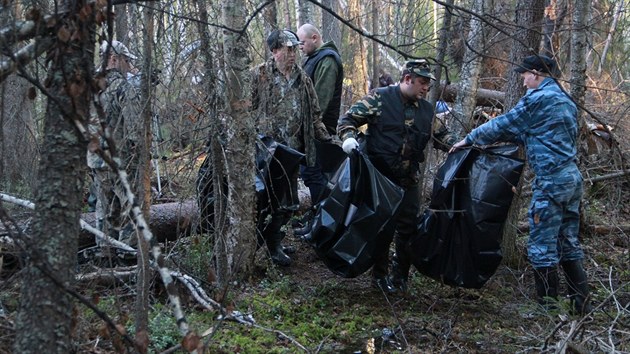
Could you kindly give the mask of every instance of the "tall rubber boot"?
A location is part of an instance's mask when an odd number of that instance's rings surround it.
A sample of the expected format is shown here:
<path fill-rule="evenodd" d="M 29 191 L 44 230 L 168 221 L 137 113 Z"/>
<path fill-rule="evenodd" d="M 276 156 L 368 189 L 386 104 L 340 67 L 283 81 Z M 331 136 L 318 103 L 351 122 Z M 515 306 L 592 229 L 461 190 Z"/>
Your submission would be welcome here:
<path fill-rule="evenodd" d="M 574 260 L 572 261 L 565 261 L 561 263 L 567 283 L 568 293 L 572 308 L 572 313 L 582 315 L 588 314 L 592 311 L 592 307 L 590 303 L 589 292 L 589 288 L 586 273 L 583 268 L 581 260 Z"/>
<path fill-rule="evenodd" d="M 281 232 L 281 229 L 287 219 L 283 214 L 276 214 L 271 216 L 271 220 L 269 223 L 264 229 L 262 233 L 263 238 L 267 245 L 273 263 L 282 266 L 289 266 L 291 263 L 291 259 L 285 253 L 281 244 L 282 239 L 284 238 L 285 234 Z"/>
<path fill-rule="evenodd" d="M 273 263 L 282 266 L 289 266 L 292 261 L 290 257 L 285 253 L 281 242 L 285 235 L 285 234 L 278 231 L 278 232 L 268 236 L 266 240 L 267 246 Z"/>
<path fill-rule="evenodd" d="M 408 292 L 408 280 L 409 272 L 411 264 L 410 258 L 408 254 L 405 250 L 403 244 L 407 242 L 396 240 L 396 252 L 393 257 L 392 262 L 391 282 L 393 286 L 404 293 Z"/>
<path fill-rule="evenodd" d="M 538 302 L 546 309 L 550 310 L 555 308 L 555 304 L 557 300 L 558 294 L 559 281 L 557 267 L 543 267 L 541 268 L 534 268 L 534 272 L 535 284 Z"/>
<path fill-rule="evenodd" d="M 388 256 L 389 249 L 383 249 L 375 252 L 374 256 L 375 260 L 372 269 L 372 285 L 377 288 L 381 290 L 384 294 L 392 294 L 396 293 L 396 288 L 392 284 L 390 279 L 388 275 L 388 265 L 389 261 Z"/>

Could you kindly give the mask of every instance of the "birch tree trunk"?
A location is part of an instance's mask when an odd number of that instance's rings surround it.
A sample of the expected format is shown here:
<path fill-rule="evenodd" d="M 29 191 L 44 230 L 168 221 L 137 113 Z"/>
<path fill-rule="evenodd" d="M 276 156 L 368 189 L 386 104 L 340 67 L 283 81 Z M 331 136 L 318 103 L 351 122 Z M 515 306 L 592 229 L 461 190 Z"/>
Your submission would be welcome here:
<path fill-rule="evenodd" d="M 470 129 L 470 123 L 475 106 L 476 101 L 475 94 L 478 88 L 479 78 L 481 73 L 483 57 L 479 54 L 484 52 L 485 39 L 483 22 L 477 16 L 471 16 L 470 23 L 470 29 L 467 39 L 467 48 L 464 57 L 464 61 L 460 73 L 460 80 L 459 91 L 453 109 L 453 115 L 456 121 L 451 126 L 452 132 L 461 136 L 465 135 Z M 479 16 L 483 16 L 489 0 L 474 0 L 472 6 L 472 11 Z"/>
<path fill-rule="evenodd" d="M 570 62 L 570 70 L 571 74 L 570 83 L 571 84 L 570 93 L 573 99 L 578 106 L 584 106 L 586 89 L 585 80 L 586 82 L 586 55 L 588 44 L 588 40 L 587 36 L 588 30 L 588 23 L 590 15 L 591 4 L 587 1 L 576 0 L 573 5 L 571 37 Z M 581 127 L 582 134 L 586 134 L 584 120 L 585 113 L 580 109 L 578 112 L 578 126 Z"/>
<path fill-rule="evenodd" d="M 537 54 L 541 39 L 540 34 L 544 10 L 544 0 L 534 0 L 529 3 L 518 2 L 515 12 L 515 18 L 516 26 L 519 30 L 513 33 L 514 41 L 512 42 L 510 54 L 510 63 L 519 64 L 525 56 Z M 509 211 L 503 233 L 502 251 L 504 259 L 504 264 L 518 268 L 521 258 L 516 246 L 516 241 L 518 234 L 518 223 L 519 211 L 524 201 L 517 197 L 513 201 Z M 505 90 L 504 109 L 506 111 L 512 108 L 518 101 L 525 91 L 520 74 L 512 70 L 512 66 L 507 73 L 507 82 Z M 520 195 L 523 178 L 519 183 L 516 195 Z M 520 154 L 524 157 L 524 154 L 521 148 Z"/>
<path fill-rule="evenodd" d="M 255 130 L 254 121 L 250 115 L 251 99 L 251 77 L 249 69 L 251 61 L 248 54 L 249 40 L 245 31 L 241 33 L 224 31 L 224 50 L 226 81 L 226 91 L 228 107 L 226 108 L 227 142 L 226 154 L 228 183 L 230 187 L 228 193 L 227 233 L 217 235 L 216 257 L 224 257 L 225 268 L 217 269 L 218 282 L 222 286 L 227 285 L 234 271 L 244 276 L 252 272 L 256 244 L 255 223 L 256 207 L 254 189 L 254 162 Z M 246 4 L 243 0 L 236 0 L 223 3 L 222 14 L 225 26 L 236 29 L 244 28 Z"/>
<path fill-rule="evenodd" d="M 71 118 L 87 125 L 92 94 L 93 58 L 90 49 L 94 48 L 94 16 L 79 15 L 81 9 L 87 6 L 87 1 L 62 1 L 60 9 L 69 11 L 67 16 L 59 22 L 54 48 L 50 54 L 49 75 L 47 88 L 49 92 L 44 128 L 44 139 L 41 164 L 38 173 L 39 184 L 36 192 L 35 203 L 34 237 L 28 243 L 27 262 L 22 275 L 23 282 L 16 325 L 15 353 L 69 353 L 74 351 L 71 332 L 73 302 L 68 290 L 73 288 L 77 249 L 77 239 L 80 231 L 79 222 L 81 211 L 85 174 L 87 143 L 78 137 L 76 128 Z"/>

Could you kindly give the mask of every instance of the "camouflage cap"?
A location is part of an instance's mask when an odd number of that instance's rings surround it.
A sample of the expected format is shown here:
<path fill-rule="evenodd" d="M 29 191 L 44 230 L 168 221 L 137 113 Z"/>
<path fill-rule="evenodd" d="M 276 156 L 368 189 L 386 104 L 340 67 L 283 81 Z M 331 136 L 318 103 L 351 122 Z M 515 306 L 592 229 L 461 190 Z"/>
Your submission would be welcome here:
<path fill-rule="evenodd" d="M 122 43 L 118 41 L 112 39 L 111 43 L 111 47 L 110 54 L 115 54 L 124 56 L 134 60 L 138 58 L 137 57 L 131 53 L 127 47 Z M 100 54 L 101 56 L 105 55 L 107 48 L 109 44 L 107 41 L 103 41 L 100 48 Z"/>
<path fill-rule="evenodd" d="M 403 71 L 403 75 L 412 73 L 416 75 L 428 78 L 432 80 L 436 80 L 435 76 L 431 72 L 430 66 L 427 60 L 423 59 L 416 59 L 418 60 L 413 60 L 406 62 Z"/>
<path fill-rule="evenodd" d="M 304 42 L 300 42 L 296 34 L 289 30 L 273 30 L 267 38 L 267 43 L 270 50 L 277 49 L 285 46 L 290 47 L 300 45 Z"/>

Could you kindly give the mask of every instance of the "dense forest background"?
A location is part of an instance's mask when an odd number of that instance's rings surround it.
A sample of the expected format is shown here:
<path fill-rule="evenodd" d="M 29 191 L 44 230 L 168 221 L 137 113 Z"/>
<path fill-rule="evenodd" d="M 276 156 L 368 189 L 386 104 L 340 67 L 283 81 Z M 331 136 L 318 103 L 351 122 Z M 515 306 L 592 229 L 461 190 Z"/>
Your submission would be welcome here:
<path fill-rule="evenodd" d="M 630 21 L 625 0 L 581 1 L 577 0 L 311 1 L 194 1 L 58 0 L 0 1 L 0 319 L 0 352 L 30 353 L 109 352 L 470 352 L 629 352 L 630 256 L 628 252 L 630 225 L 629 163 Z M 264 39 L 273 28 L 296 29 L 305 22 L 320 27 L 325 41 L 334 40 L 342 55 L 345 73 L 342 111 L 366 93 L 382 68 L 396 79 L 406 59 L 429 58 L 438 80 L 427 99 L 447 101 L 451 111 L 439 118 L 460 134 L 512 107 L 524 92 L 521 78 L 512 70 L 523 56 L 541 52 L 559 61 L 562 85 L 580 107 L 580 167 L 585 179 L 582 234 L 587 256 L 586 265 L 597 310 L 585 318 L 572 318 L 562 306 L 557 313 L 542 313 L 530 298 L 532 280 L 524 254 L 527 230 L 525 213 L 532 176 L 525 171 L 504 233 L 504 264 L 483 290 L 455 289 L 415 274 L 410 295 L 392 300 L 370 288 L 367 278 L 341 279 L 328 272 L 308 246 L 295 240 L 297 262 L 288 270 L 274 268 L 256 248 L 253 201 L 253 145 L 255 128 L 248 112 L 251 68 L 270 57 Z M 143 74 L 141 88 L 145 100 L 143 152 L 145 182 L 141 191 L 127 191 L 141 202 L 132 212 L 142 240 L 133 263 L 111 269 L 87 261 L 81 251 L 94 243 L 93 215 L 87 211 L 90 180 L 85 155 L 97 135 L 87 127 L 90 119 L 103 117 L 92 103 L 99 89 L 100 43 L 114 39 L 125 43 L 139 58 L 135 63 Z M 208 155 L 212 162 L 214 190 L 226 193 L 214 203 L 214 224 L 209 228 L 199 216 L 197 182 L 200 164 Z M 434 174 L 445 155 L 431 150 L 425 165 L 423 202 L 428 202 Z"/>

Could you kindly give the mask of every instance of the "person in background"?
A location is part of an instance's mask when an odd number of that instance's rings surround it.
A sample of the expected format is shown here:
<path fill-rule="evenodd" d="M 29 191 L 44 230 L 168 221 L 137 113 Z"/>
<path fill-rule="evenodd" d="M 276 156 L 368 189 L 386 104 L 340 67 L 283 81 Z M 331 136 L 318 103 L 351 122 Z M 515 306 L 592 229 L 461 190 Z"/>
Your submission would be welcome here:
<path fill-rule="evenodd" d="M 420 163 L 424 161 L 424 151 L 433 134 L 435 147 L 446 151 L 455 140 L 445 128 L 433 123 L 434 109 L 425 97 L 435 79 L 426 60 L 421 59 L 407 62 L 402 72 L 399 84 L 375 89 L 351 106 L 347 112 L 339 119 L 337 131 L 343 142 L 342 148 L 347 154 L 360 147 L 357 140 L 358 128 L 367 123 L 367 132 L 365 136 L 365 152 L 376 169 L 404 190 L 403 198 L 395 217 L 395 254 L 392 264 L 391 276 L 389 276 L 389 247 L 380 250 L 374 255 L 375 263 L 372 269 L 372 284 L 386 293 L 406 292 L 411 261 L 407 245 L 410 238 L 416 232 L 420 205 L 419 194 L 419 184 Z M 389 245 L 394 237 L 393 231 L 387 236 Z"/>
<path fill-rule="evenodd" d="M 379 71 L 379 78 L 378 76 L 379 86 L 377 87 L 384 87 L 388 86 L 396 84 L 395 83 L 395 82 L 389 73 L 388 73 L 382 68 L 380 68 Z"/>
<path fill-rule="evenodd" d="M 254 68 L 252 72 L 252 112 L 255 116 L 258 133 L 272 138 L 279 143 L 286 145 L 305 154 L 307 166 L 314 166 L 316 157 L 315 140 L 330 142 L 331 138 L 322 121 L 317 95 L 311 80 L 297 63 L 299 41 L 296 34 L 288 30 L 273 30 L 265 40 L 273 56 L 270 60 Z M 291 265 L 291 259 L 284 251 L 281 242 L 285 235 L 280 230 L 289 221 L 293 211 L 281 208 L 277 208 L 271 211 L 271 219 L 267 224 L 259 214 L 259 233 L 266 243 L 273 263 L 283 266 Z M 287 176 L 297 181 L 297 176 Z"/>
<path fill-rule="evenodd" d="M 337 123 L 340 112 L 343 76 L 343 67 L 340 55 L 333 41 L 324 42 L 320 32 L 316 27 L 310 24 L 304 24 L 297 30 L 297 35 L 301 43 L 300 48 L 306 57 L 303 65 L 303 69 L 313 82 L 319 103 L 319 107 L 322 113 L 322 120 L 329 134 L 335 135 Z M 313 208 L 326 197 L 328 180 L 317 162 L 314 166 L 302 166 L 300 172 L 305 185 L 309 188 Z M 294 234 L 308 238 L 312 225 L 313 211 L 306 214 L 303 227 L 294 229 Z"/>
<path fill-rule="evenodd" d="M 553 301 L 557 298 L 559 285 L 558 264 L 562 267 L 568 286 L 568 291 L 574 313 L 584 314 L 591 311 L 587 277 L 582 265 L 584 254 L 579 241 L 579 208 L 582 195 L 582 177 L 576 163 L 578 128 L 576 105 L 553 78 L 558 69 L 555 60 L 545 56 L 533 55 L 525 58 L 515 71 L 520 73 L 528 91 L 510 111 L 491 120 L 475 129 L 452 147 L 451 152 L 469 145 L 486 145 L 501 141 L 507 141 L 524 144 L 527 159 L 536 177 L 532 186 L 533 193 L 529 210 L 529 224 L 528 257 L 534 269 L 536 294 L 539 302 L 546 307 L 553 306 Z"/>
<path fill-rule="evenodd" d="M 141 125 L 142 103 L 138 89 L 128 79 L 127 74 L 131 72 L 133 67 L 131 61 L 137 59 L 123 43 L 114 40 L 110 43 L 104 42 L 101 46 L 101 58 L 106 62 L 105 73 L 106 86 L 97 96 L 98 102 L 103 109 L 105 115 L 106 127 L 117 148 L 117 156 L 111 156 L 111 150 L 109 144 L 103 137 L 99 138 L 100 149 L 107 155 L 118 159 L 119 167 L 127 172 L 132 191 L 137 192 L 140 185 L 138 174 L 139 153 L 137 143 L 141 138 Z M 95 212 L 98 227 L 108 236 L 134 246 L 138 243 L 134 226 L 129 215 L 131 206 L 118 175 L 109 167 L 101 157 L 92 152 L 88 152 L 88 165 L 92 170 L 94 178 L 94 188 L 97 195 Z M 97 243 L 105 256 L 114 256 L 97 238 Z"/>

